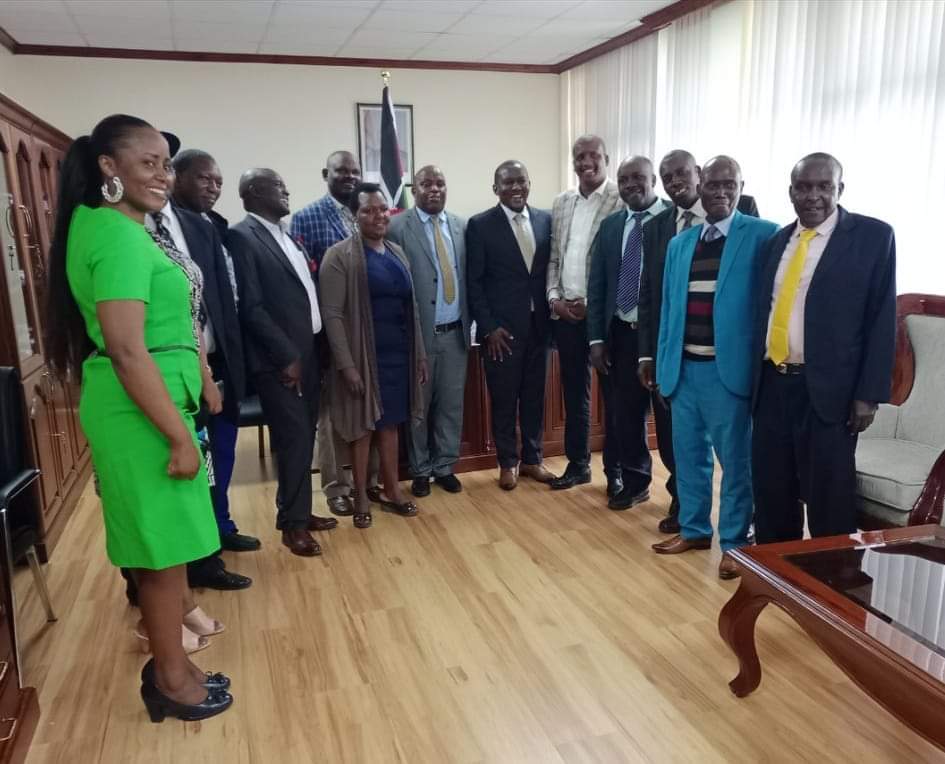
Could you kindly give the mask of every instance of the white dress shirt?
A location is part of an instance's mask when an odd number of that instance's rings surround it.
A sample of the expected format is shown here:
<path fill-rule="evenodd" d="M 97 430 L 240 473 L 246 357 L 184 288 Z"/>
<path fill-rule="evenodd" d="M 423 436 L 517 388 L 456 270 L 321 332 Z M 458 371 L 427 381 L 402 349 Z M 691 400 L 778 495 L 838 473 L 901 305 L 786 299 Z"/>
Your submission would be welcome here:
<path fill-rule="evenodd" d="M 313 334 L 318 334 L 322 328 L 317 295 L 308 262 L 305 255 L 288 234 L 281 224 L 274 224 L 254 213 L 249 213 L 266 227 L 287 257 L 306 291 L 310 303 L 312 328 Z"/>
<path fill-rule="evenodd" d="M 569 230 L 561 267 L 561 282 L 564 300 L 587 299 L 587 254 L 592 242 L 592 229 L 594 221 L 604 201 L 604 189 L 607 183 L 606 179 L 602 184 L 585 197 L 578 192 Z"/>
<path fill-rule="evenodd" d="M 524 230 L 531 243 L 534 254 L 537 248 L 534 233 L 530 219 L 529 209 L 527 205 L 523 207 L 522 211 L 518 213 L 512 210 L 503 204 L 499 204 L 507 217 L 509 223 L 513 230 L 513 235 L 518 225 L 515 219 L 520 213 L 523 216 L 525 221 Z M 534 311 L 534 301 L 531 299 L 531 310 Z"/>
<path fill-rule="evenodd" d="M 816 234 L 808 243 L 808 248 L 788 323 L 788 343 L 789 353 L 786 363 L 797 364 L 804 364 L 804 321 L 806 297 L 816 268 L 827 246 L 838 219 L 837 209 L 825 221 L 815 228 Z M 767 349 L 770 338 L 775 303 L 784 280 L 788 265 L 800 243 L 800 234 L 804 230 L 798 220 L 780 259 L 775 278 L 768 323 L 766 342 L 766 357 L 768 357 Z"/>
<path fill-rule="evenodd" d="M 524 229 L 532 245 L 533 253 L 536 249 L 536 241 L 530 219 L 529 209 L 527 205 L 518 213 L 512 210 L 503 204 L 499 203 L 514 231 L 518 225 L 515 220 L 516 216 L 520 214 L 524 217 L 525 223 Z"/>
<path fill-rule="evenodd" d="M 189 259 L 193 261 L 181 224 L 169 199 L 161 210 L 163 226 L 169 231 L 175 247 Z M 204 308 L 203 312 L 205 320 L 204 324 L 200 329 L 204 352 L 210 354 L 216 350 L 216 343 L 212 323 L 208 312 Z M 152 231 L 156 231 L 156 226 L 151 215 L 147 215 L 145 222 L 147 228 Z"/>
<path fill-rule="evenodd" d="M 636 223 L 633 216 L 639 212 L 643 212 L 645 216 L 640 223 L 644 224 L 662 211 L 664 207 L 664 203 L 661 199 L 657 198 L 651 206 L 644 210 L 638 211 L 627 209 L 627 216 L 625 221 L 621 246 L 621 261 L 626 250 L 627 240 Z M 615 315 L 621 320 L 632 323 L 635 323 L 638 319 L 638 307 L 634 307 L 626 314 L 621 313 L 619 309 L 615 311 Z M 641 257 L 640 267 L 641 279 L 645 259 Z"/>
<path fill-rule="evenodd" d="M 684 216 L 686 212 L 692 212 L 691 227 L 697 226 L 701 224 L 705 221 L 706 214 L 701 202 L 701 199 L 697 198 L 694 204 L 688 210 L 677 206 L 676 229 L 677 234 L 681 232 L 685 224 L 685 218 Z"/>

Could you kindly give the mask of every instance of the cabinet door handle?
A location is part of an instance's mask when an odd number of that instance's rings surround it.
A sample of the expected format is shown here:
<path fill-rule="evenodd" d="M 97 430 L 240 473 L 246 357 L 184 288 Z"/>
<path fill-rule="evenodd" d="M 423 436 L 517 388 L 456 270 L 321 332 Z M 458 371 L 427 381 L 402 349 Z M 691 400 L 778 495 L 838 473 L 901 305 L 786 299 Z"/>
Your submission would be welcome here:
<path fill-rule="evenodd" d="M 2 661 L 0 664 L 0 684 L 1 686 L 4 679 L 8 669 L 9 663 L 8 661 Z"/>
<path fill-rule="evenodd" d="M 12 195 L 8 195 L 8 205 L 5 211 L 5 226 L 11 238 L 15 239 L 15 232 L 13 228 L 12 218 L 14 206 Z"/>
<path fill-rule="evenodd" d="M 33 223 L 31 214 L 28 208 L 22 204 L 18 204 L 19 207 L 22 211 L 24 215 L 26 223 L 28 237 L 32 237 L 34 231 L 33 227 Z"/>
<path fill-rule="evenodd" d="M 6 718 L 0 719 L 0 721 L 5 722 L 12 722 L 11 726 L 8 733 L 4 737 L 0 738 L 0 743 L 6 742 L 10 740 L 14 735 L 17 725 L 18 719 L 14 717 L 10 717 Z"/>

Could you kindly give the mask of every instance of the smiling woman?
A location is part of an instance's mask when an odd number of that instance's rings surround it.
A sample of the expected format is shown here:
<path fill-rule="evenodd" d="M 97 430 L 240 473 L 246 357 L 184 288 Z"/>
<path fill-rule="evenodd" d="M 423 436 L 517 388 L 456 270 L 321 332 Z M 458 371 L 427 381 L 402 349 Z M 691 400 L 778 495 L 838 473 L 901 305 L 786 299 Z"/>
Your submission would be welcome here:
<path fill-rule="evenodd" d="M 188 660 L 181 641 L 185 602 L 190 601 L 183 564 L 212 553 L 220 546 L 205 472 L 197 448 L 194 421 L 202 391 L 201 351 L 193 319 L 201 299 L 200 271 L 160 234 L 148 234 L 144 216 L 160 212 L 166 203 L 171 173 L 168 140 L 141 118 L 113 114 L 72 144 L 62 165 L 56 226 L 51 246 L 47 349 L 51 366 L 59 376 L 81 372 L 80 421 L 89 442 L 101 492 L 108 556 L 114 565 L 133 569 L 138 586 L 140 607 L 154 657 L 142 670 L 141 694 L 153 722 L 169 716 L 195 720 L 217 715 L 232 704 L 228 679 L 220 674 L 206 675 Z"/>

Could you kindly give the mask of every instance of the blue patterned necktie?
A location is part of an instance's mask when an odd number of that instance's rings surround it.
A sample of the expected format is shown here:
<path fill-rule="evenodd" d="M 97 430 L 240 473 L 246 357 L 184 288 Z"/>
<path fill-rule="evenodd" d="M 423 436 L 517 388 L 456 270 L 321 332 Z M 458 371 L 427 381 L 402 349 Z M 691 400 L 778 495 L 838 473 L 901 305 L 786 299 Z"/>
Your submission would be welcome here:
<path fill-rule="evenodd" d="M 706 243 L 710 243 L 721 237 L 723 235 L 720 229 L 713 224 L 709 224 L 704 231 L 702 238 Z"/>
<path fill-rule="evenodd" d="M 638 305 L 642 255 L 642 222 L 647 212 L 637 212 L 632 215 L 634 223 L 627 237 L 620 268 L 617 287 L 617 306 L 619 311 L 624 314 L 628 314 Z"/>

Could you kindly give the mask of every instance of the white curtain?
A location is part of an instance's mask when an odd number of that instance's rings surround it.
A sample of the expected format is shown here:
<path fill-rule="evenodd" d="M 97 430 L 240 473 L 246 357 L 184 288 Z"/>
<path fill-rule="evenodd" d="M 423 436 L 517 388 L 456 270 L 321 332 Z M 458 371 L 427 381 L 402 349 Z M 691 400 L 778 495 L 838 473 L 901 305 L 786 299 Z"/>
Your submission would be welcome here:
<path fill-rule="evenodd" d="M 581 131 L 600 132 L 621 150 L 611 152 L 615 166 L 626 153 L 644 153 L 657 159 L 672 148 L 688 148 L 702 161 L 719 152 L 734 155 L 742 165 L 746 191 L 756 196 L 763 216 L 785 225 L 794 217 L 787 196 L 790 170 L 796 160 L 811 151 L 828 151 L 844 163 L 846 190 L 841 202 L 850 210 L 879 217 L 895 226 L 898 246 L 898 291 L 945 293 L 945 250 L 936 231 L 945 209 L 945 0 L 734 0 L 686 16 L 657 34 L 656 64 L 635 73 L 621 70 L 617 56 L 649 42 L 654 35 L 610 54 L 609 66 L 593 69 L 595 88 L 576 100 L 570 91 L 563 98 L 569 127 L 580 119 Z M 602 121 L 602 101 L 616 107 L 627 94 L 635 97 L 622 101 L 632 109 L 645 108 L 646 101 L 636 98 L 644 81 L 652 83 L 655 67 L 655 84 L 647 95 L 656 108 L 649 116 L 633 112 L 622 121 Z M 562 76 L 564 82 L 583 82 L 600 58 Z M 640 66 L 640 57 L 629 55 L 621 60 Z"/>
<path fill-rule="evenodd" d="M 561 79 L 563 177 L 568 178 L 571 188 L 577 184 L 571 164 L 571 147 L 575 139 L 584 133 L 594 133 L 604 139 L 611 159 L 610 176 L 615 177 L 620 159 L 634 153 L 653 155 L 655 131 L 658 38 L 653 34 L 632 45 L 625 46 L 562 74 Z"/>

